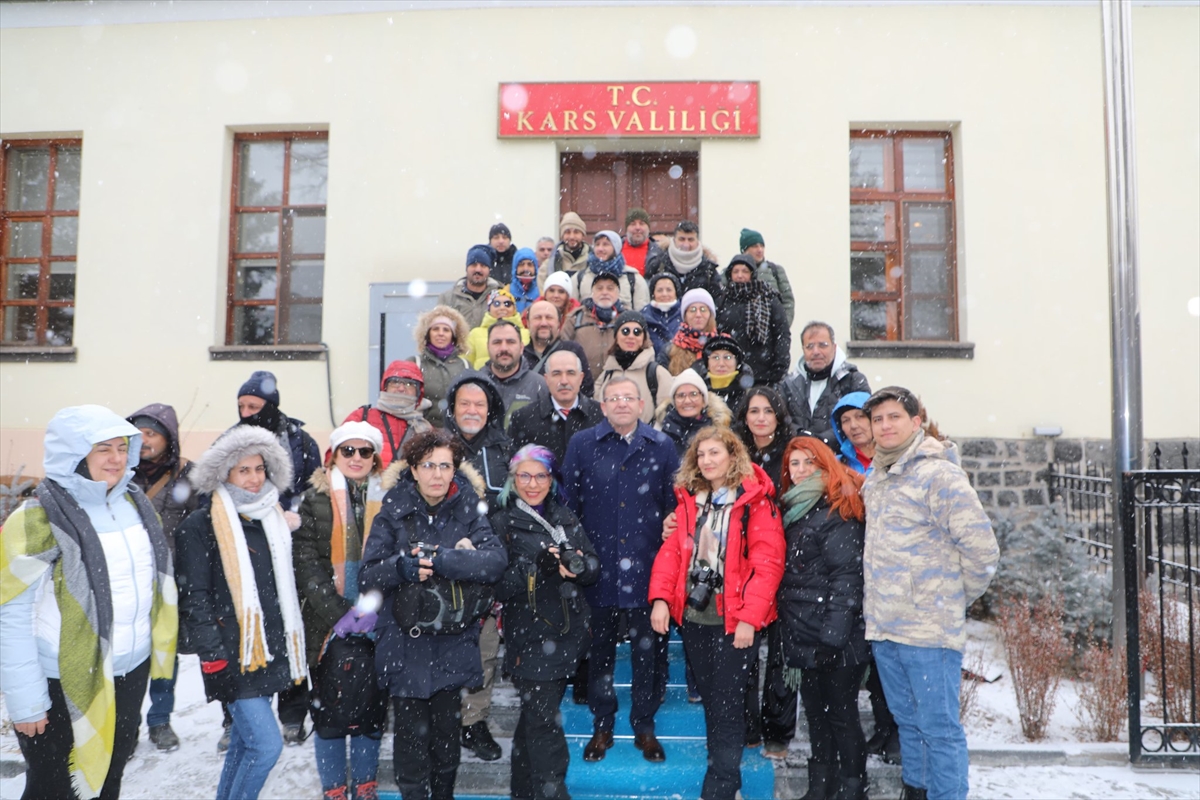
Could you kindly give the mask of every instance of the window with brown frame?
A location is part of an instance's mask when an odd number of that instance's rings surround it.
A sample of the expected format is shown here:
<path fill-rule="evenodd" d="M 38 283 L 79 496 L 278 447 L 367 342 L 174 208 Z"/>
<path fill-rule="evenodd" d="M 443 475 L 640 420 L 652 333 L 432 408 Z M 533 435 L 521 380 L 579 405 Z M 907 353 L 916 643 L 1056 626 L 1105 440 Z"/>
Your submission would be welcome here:
<path fill-rule="evenodd" d="M 76 259 L 80 199 L 81 139 L 59 140 L 7 140 L 0 147 L 0 281 L 3 287 L 0 309 L 4 345 L 63 347 L 73 344 Z"/>
<path fill-rule="evenodd" d="M 850 210 L 851 339 L 855 340 L 954 341 L 958 339 L 954 189 L 951 135 L 947 132 L 873 131 L 852 131 L 849 154 Z"/>
<path fill-rule="evenodd" d="M 234 148 L 227 301 L 226 344 L 234 345 L 316 344 L 321 341 L 328 162 L 328 136 L 327 132 L 245 133 L 235 135 Z"/>

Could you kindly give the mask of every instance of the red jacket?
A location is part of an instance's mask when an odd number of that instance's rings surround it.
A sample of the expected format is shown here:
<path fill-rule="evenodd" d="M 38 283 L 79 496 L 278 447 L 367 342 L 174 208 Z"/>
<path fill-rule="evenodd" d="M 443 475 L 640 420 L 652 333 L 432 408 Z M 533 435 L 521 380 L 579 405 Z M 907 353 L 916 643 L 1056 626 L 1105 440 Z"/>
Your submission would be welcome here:
<path fill-rule="evenodd" d="M 404 419 L 383 412 L 372 406 L 362 406 L 349 413 L 343 423 L 354 421 L 366 421 L 382 433 L 383 448 L 380 454 L 383 467 L 386 468 L 392 461 L 401 459 L 401 446 L 408 432 L 409 423 Z M 424 378 L 419 366 L 413 362 L 398 360 L 390 363 L 382 376 L 380 386 L 381 392 L 391 378 L 402 378 L 418 382 L 420 386 L 417 396 L 418 408 L 424 396 Z"/>
<path fill-rule="evenodd" d="M 723 616 L 727 633 L 734 633 L 738 622 L 747 622 L 759 631 L 776 618 L 776 593 L 782 578 L 786 548 L 781 514 L 773 499 L 775 489 L 766 474 L 758 465 L 753 465 L 754 476 L 743 482 L 741 494 L 736 499 L 730 518 L 725 559 L 723 593 L 716 596 L 717 607 Z M 677 624 L 682 622 L 687 592 L 687 575 L 693 554 L 697 509 L 695 495 L 676 487 L 678 529 L 659 549 L 652 570 L 648 597 L 651 603 L 658 599 L 666 601 Z M 743 531 L 743 521 L 748 519 L 747 531 Z"/>

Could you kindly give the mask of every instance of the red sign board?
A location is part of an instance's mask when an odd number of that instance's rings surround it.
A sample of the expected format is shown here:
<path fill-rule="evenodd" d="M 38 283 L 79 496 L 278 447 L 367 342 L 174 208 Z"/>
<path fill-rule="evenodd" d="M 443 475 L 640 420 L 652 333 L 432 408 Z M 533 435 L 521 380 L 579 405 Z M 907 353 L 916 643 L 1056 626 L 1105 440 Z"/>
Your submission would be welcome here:
<path fill-rule="evenodd" d="M 691 82 L 500 83 L 498 136 L 502 138 L 743 138 L 759 136 L 759 87 L 757 81 Z"/>

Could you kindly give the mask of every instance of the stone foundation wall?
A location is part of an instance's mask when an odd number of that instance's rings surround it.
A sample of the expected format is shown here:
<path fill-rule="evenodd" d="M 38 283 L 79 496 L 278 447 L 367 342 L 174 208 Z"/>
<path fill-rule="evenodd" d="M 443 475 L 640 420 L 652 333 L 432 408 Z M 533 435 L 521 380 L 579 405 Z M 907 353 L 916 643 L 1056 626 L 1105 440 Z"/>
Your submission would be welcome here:
<path fill-rule="evenodd" d="M 1007 439 L 973 438 L 958 439 L 949 437 L 959 445 L 962 466 L 969 476 L 985 508 L 1036 508 L 1048 504 L 1047 474 L 1050 463 L 1084 473 L 1093 468 L 1105 475 L 1109 472 L 1111 461 L 1111 440 L 1045 438 Z M 1156 446 L 1160 452 L 1158 463 L 1162 469 L 1184 469 L 1184 447 L 1187 452 L 1187 468 L 1200 469 L 1200 439 L 1173 439 L 1145 442 L 1143 463 L 1146 468 L 1156 468 L 1154 453 Z"/>

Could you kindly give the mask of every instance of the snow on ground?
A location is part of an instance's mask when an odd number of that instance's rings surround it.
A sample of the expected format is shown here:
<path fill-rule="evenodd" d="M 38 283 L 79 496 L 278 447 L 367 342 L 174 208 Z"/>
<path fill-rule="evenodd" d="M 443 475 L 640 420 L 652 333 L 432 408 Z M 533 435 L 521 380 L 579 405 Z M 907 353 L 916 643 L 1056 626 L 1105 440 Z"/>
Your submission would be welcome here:
<path fill-rule="evenodd" d="M 970 748 L 1036 756 L 1038 752 L 1055 751 L 1114 760 L 1111 766 L 1028 766 L 971 768 L 971 798 L 1117 799 L 1170 798 L 1200 798 L 1200 773 L 1179 771 L 1146 772 L 1120 763 L 1120 756 L 1127 751 L 1127 743 L 1093 744 L 1080 742 L 1075 684 L 1064 680 L 1045 742 L 1033 744 L 1023 742 L 1003 651 L 991 626 L 971 621 L 968 628 L 968 659 L 973 651 L 984 652 L 983 674 L 989 677 L 1004 673 L 997 683 L 980 685 L 975 711 L 966 723 Z M 214 797 L 223 758 L 215 749 L 221 730 L 220 705 L 205 703 L 197 657 L 181 656 L 173 726 L 182 741 L 179 751 L 161 754 L 148 742 L 144 725 L 136 755 L 126 768 L 121 797 L 131 800 L 182 800 Z M 266 785 L 261 797 L 285 800 L 318 799 L 321 795 L 311 743 L 286 749 Z M 0 760 L 19 763 L 22 758 L 10 724 L 0 730 Z M 25 785 L 24 774 L 0 778 L 0 800 L 18 799 Z M 384 741 L 383 758 L 391 758 L 391 741 Z M 0 704 L 0 717 L 7 716 Z M 508 769 L 506 761 L 497 768 Z"/>

